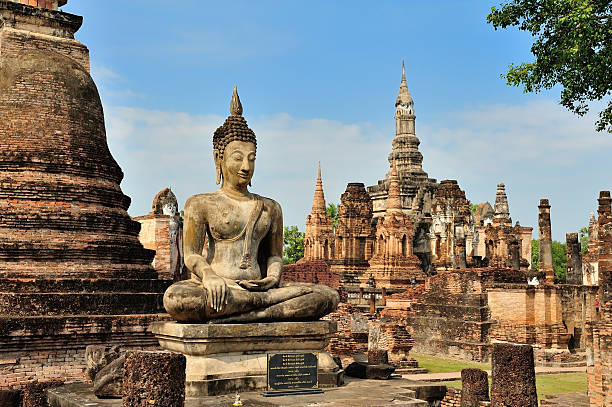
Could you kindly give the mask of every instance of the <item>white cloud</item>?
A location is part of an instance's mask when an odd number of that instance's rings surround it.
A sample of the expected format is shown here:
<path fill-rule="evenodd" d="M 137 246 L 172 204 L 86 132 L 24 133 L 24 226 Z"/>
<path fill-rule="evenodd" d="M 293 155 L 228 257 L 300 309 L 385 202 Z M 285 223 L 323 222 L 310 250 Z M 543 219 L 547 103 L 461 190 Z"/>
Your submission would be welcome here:
<path fill-rule="evenodd" d="M 508 194 L 511 213 L 514 220 L 520 220 L 521 224 L 533 226 L 537 233 L 537 206 L 540 198 L 549 198 L 552 206 L 551 211 L 553 238 L 564 241 L 566 232 L 574 232 L 588 223 L 588 213 L 596 208 L 596 199 L 599 190 L 611 188 L 609 153 L 612 148 L 612 135 L 594 132 L 595 112 L 581 119 L 550 100 L 540 100 L 512 106 L 504 105 L 482 106 L 471 111 L 455 112 L 440 120 L 441 124 L 421 124 L 417 130 L 422 141 L 421 150 L 425 157 L 424 166 L 431 176 L 458 179 L 461 186 L 473 202 L 494 201 L 497 182 L 505 182 Z"/>
<path fill-rule="evenodd" d="M 436 123 L 417 123 L 417 134 L 422 142 L 420 149 L 424 156 L 423 166 L 430 176 L 440 179 L 456 179 L 473 202 L 494 201 L 497 182 L 506 183 L 512 217 L 525 225 L 537 226 L 537 206 L 539 198 L 550 198 L 552 207 L 553 237 L 562 241 L 565 232 L 576 231 L 588 221 L 588 211 L 595 209 L 597 190 L 611 188 L 609 153 L 612 143 L 612 135 L 593 133 L 593 118 L 578 119 L 551 101 L 539 101 L 517 106 L 483 106 L 469 111 L 448 113 Z M 273 198 L 282 204 L 286 225 L 296 224 L 302 229 L 312 201 L 317 161 L 321 160 L 326 201 L 337 203 L 348 182 L 362 182 L 371 185 L 384 176 L 388 168 L 387 156 L 391 149 L 393 122 L 377 127 L 370 123 L 344 123 L 332 120 L 296 118 L 285 113 L 247 120 L 258 136 L 258 155 L 252 191 Z M 211 141 L 214 130 L 225 118 L 212 115 L 195 115 L 130 108 L 107 108 L 109 146 L 126 175 L 122 188 L 133 200 L 131 215 L 148 213 L 154 195 L 164 187 L 171 186 L 181 206 L 190 195 L 216 189 Z"/>
<path fill-rule="evenodd" d="M 322 163 L 326 196 L 329 202 L 337 202 L 348 181 L 376 180 L 378 174 L 385 175 L 388 145 L 382 136 L 368 124 L 348 124 L 322 119 L 295 119 L 285 113 L 253 120 L 249 124 L 258 135 L 258 154 L 252 191 L 279 201 L 282 205 L 286 224 L 297 224 L 302 230 L 306 215 L 310 210 L 318 160 Z M 134 200 L 130 212 L 133 216 L 148 213 L 154 195 L 164 187 L 170 186 L 178 197 L 180 207 L 190 195 L 216 189 L 214 167 L 212 157 L 212 133 L 226 118 L 210 115 L 194 115 L 129 108 L 108 108 L 106 112 L 110 149 L 126 175 L 121 189 Z"/>

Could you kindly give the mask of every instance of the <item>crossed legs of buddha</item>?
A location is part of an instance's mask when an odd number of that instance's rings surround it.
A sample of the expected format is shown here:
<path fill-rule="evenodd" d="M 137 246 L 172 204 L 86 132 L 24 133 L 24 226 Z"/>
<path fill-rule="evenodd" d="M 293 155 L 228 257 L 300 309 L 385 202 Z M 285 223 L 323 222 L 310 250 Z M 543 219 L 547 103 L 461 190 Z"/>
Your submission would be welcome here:
<path fill-rule="evenodd" d="M 339 302 L 338 292 L 327 286 L 307 283 L 282 282 L 279 287 L 262 292 L 254 292 L 236 288 L 228 287 L 228 297 L 227 304 L 218 312 L 212 309 L 208 300 L 208 293 L 198 280 L 187 280 L 173 284 L 164 295 L 164 306 L 169 314 L 180 322 L 241 323 L 275 321 L 293 321 L 316 320 L 334 310 Z"/>

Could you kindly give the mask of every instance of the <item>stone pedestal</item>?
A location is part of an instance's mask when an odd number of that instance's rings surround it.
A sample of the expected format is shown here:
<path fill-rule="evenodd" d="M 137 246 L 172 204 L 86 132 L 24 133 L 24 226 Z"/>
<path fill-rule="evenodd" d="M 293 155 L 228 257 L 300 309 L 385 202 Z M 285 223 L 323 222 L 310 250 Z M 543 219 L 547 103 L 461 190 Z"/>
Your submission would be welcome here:
<path fill-rule="evenodd" d="M 184 354 L 186 358 L 186 397 L 193 397 L 259 390 L 266 389 L 267 353 L 274 352 L 318 352 L 319 387 L 335 387 L 341 384 L 343 373 L 325 349 L 332 334 L 336 332 L 336 323 L 329 321 L 315 321 L 313 322 L 290 322 L 239 324 L 183 324 L 176 322 L 156 322 L 152 324 L 152 331 L 164 349 Z"/>

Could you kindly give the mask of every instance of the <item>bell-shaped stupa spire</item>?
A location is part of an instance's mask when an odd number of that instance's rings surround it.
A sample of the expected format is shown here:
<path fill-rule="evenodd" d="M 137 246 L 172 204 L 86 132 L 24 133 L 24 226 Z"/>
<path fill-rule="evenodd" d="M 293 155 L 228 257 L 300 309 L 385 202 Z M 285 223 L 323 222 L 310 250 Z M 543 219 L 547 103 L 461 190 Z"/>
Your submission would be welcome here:
<path fill-rule="evenodd" d="M 400 87 L 396 101 L 396 107 L 401 103 L 406 104 L 413 104 L 413 100 L 407 86 L 405 71 L 405 67 L 404 60 L 402 60 L 402 75 Z"/>
<path fill-rule="evenodd" d="M 313 201 L 312 206 L 312 214 L 326 214 L 326 207 L 323 189 L 322 185 L 321 170 L 320 162 L 319 160 L 318 169 L 318 173 Z"/>

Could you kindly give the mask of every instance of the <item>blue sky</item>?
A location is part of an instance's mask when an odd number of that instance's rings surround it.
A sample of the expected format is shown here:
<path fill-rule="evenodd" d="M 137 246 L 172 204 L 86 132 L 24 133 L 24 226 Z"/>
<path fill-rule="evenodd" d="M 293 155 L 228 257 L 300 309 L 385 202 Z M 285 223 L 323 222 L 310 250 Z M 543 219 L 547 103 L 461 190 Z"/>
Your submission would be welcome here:
<path fill-rule="evenodd" d="M 610 154 L 612 135 L 594 133 L 594 116 L 578 118 L 558 105 L 559 89 L 534 95 L 507 86 L 500 76 L 511 62 L 530 60 L 531 36 L 514 30 L 496 31 L 484 21 L 494 1 L 320 1 L 298 2 L 276 1 L 103 1 L 71 0 L 62 10 L 84 16 L 84 23 L 76 38 L 90 48 L 92 71 L 104 102 L 109 147 L 126 174 L 121 189 L 132 198 L 131 216 L 148 213 L 154 194 L 170 185 L 182 205 L 191 194 L 215 190 L 211 146 L 212 133 L 227 116 L 232 87 L 236 83 L 244 106 L 244 115 L 258 136 L 258 157 L 252 191 L 274 198 L 282 204 L 286 225 L 298 225 L 302 230 L 312 202 L 317 160 L 321 160 L 326 201 L 337 203 L 348 182 L 363 182 L 369 186 L 385 176 L 394 130 L 394 104 L 400 82 L 401 62 L 405 58 L 408 85 L 415 101 L 416 125 L 425 170 L 435 179 L 457 179 L 471 202 L 494 201 L 497 182 L 506 183 L 512 219 L 537 228 L 537 205 L 540 198 L 550 198 L 553 238 L 565 241 L 565 232 L 572 232 L 587 224 L 589 212 L 595 210 L 598 191 L 612 188 Z"/>

